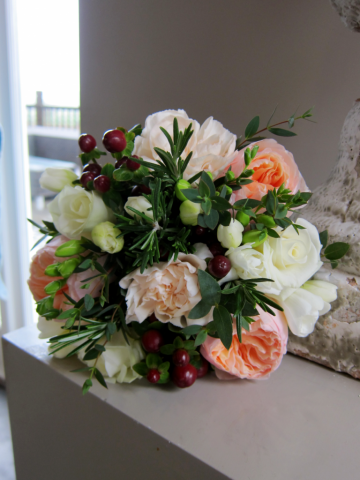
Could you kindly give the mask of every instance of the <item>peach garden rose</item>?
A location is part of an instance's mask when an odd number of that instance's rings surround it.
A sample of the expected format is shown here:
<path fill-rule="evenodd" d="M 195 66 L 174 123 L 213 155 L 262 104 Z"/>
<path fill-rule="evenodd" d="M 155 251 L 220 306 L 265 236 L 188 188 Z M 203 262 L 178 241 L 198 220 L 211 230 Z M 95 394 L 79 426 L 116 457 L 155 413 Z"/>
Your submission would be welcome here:
<path fill-rule="evenodd" d="M 219 379 L 234 379 L 238 378 L 255 379 L 266 378 L 271 373 L 277 369 L 281 362 L 283 356 L 286 352 L 286 348 L 288 336 L 287 324 L 283 314 L 277 311 L 275 317 L 259 308 L 259 316 L 254 318 L 256 321 L 250 325 L 250 331 L 242 330 L 242 343 L 240 343 L 237 335 L 235 323 L 233 329 L 233 340 L 229 351 L 225 348 L 220 339 L 214 338 L 208 336 L 201 348 L 201 353 L 216 369 L 216 374 Z"/>
<path fill-rule="evenodd" d="M 252 183 L 244 186 L 233 194 L 231 200 L 232 203 L 243 198 L 250 198 L 260 200 L 268 191 L 274 188 L 278 188 L 284 183 L 286 188 L 290 189 L 294 195 L 297 191 L 309 191 L 309 190 L 296 164 L 292 153 L 288 151 L 281 145 L 273 139 L 266 139 L 249 145 L 250 150 L 256 145 L 260 148 L 259 149 L 249 168 L 254 169 L 254 174 L 250 177 L 253 181 Z M 245 167 L 244 156 L 245 149 L 242 149 L 235 158 L 230 165 L 235 175 L 239 176 Z"/>

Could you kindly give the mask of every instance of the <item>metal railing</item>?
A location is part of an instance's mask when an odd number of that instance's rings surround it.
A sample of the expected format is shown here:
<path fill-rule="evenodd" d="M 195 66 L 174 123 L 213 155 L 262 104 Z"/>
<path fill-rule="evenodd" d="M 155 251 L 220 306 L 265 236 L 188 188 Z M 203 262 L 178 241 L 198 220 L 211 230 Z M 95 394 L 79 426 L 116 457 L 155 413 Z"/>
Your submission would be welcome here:
<path fill-rule="evenodd" d="M 27 105 L 27 126 L 41 126 L 62 128 L 75 129 L 80 129 L 80 109 L 75 107 L 69 107 L 49 106 L 43 104 L 42 92 L 37 92 L 37 100 L 35 105 Z"/>

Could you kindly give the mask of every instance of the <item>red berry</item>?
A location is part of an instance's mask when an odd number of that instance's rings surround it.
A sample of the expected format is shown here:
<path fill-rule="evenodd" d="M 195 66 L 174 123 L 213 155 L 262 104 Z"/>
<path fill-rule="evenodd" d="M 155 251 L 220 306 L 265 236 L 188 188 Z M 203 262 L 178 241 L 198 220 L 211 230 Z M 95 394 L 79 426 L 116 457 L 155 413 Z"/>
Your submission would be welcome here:
<path fill-rule="evenodd" d="M 84 153 L 88 153 L 92 151 L 96 146 L 96 142 L 95 138 L 91 135 L 87 134 L 82 134 L 79 138 L 78 142 L 80 148 Z"/>
<path fill-rule="evenodd" d="M 184 366 L 190 363 L 190 356 L 188 352 L 184 349 L 177 349 L 173 354 L 172 359 L 175 366 Z"/>
<path fill-rule="evenodd" d="M 124 157 L 116 161 L 115 166 L 116 169 L 120 168 L 122 164 L 123 165 L 127 161 L 128 157 Z"/>
<path fill-rule="evenodd" d="M 212 275 L 217 278 L 222 278 L 226 276 L 229 272 L 231 268 L 231 264 L 230 260 L 226 257 L 222 255 L 218 255 L 211 259 L 208 265 L 208 269 L 211 275 Z"/>
<path fill-rule="evenodd" d="M 172 379 L 176 386 L 180 388 L 184 388 L 189 387 L 196 381 L 197 377 L 197 371 L 195 367 L 189 363 L 184 366 L 176 366 L 173 370 L 172 375 Z"/>
<path fill-rule="evenodd" d="M 147 352 L 152 353 L 158 353 L 160 349 L 160 348 L 163 344 L 163 338 L 159 331 L 155 330 L 148 330 L 142 337 L 142 339 L 141 339 L 143 347 Z"/>
<path fill-rule="evenodd" d="M 111 185 L 111 181 L 109 177 L 105 175 L 100 175 L 94 179 L 94 185 L 95 189 L 101 193 L 105 193 L 110 190 Z"/>
<path fill-rule="evenodd" d="M 91 163 L 92 164 L 88 164 L 83 168 L 83 172 L 91 172 L 95 174 L 95 176 L 96 178 L 99 174 L 100 175 L 102 168 L 99 164 Z"/>
<path fill-rule="evenodd" d="M 220 243 L 214 243 L 209 246 L 209 249 L 213 255 L 214 256 L 220 255 L 224 255 L 226 249 L 223 248 Z"/>
<path fill-rule="evenodd" d="M 86 188 L 87 188 L 87 183 L 95 179 L 95 175 L 93 172 L 87 171 L 82 174 L 80 180 L 81 184 Z"/>
<path fill-rule="evenodd" d="M 124 134 L 121 130 L 113 129 L 115 130 L 110 130 L 104 133 L 103 139 L 102 139 L 104 147 L 111 153 L 114 153 L 123 151 L 126 147 L 127 142 Z"/>
<path fill-rule="evenodd" d="M 209 368 L 209 364 L 202 356 L 201 358 L 202 364 L 200 368 L 197 369 L 197 378 L 201 378 L 207 374 Z"/>
<path fill-rule="evenodd" d="M 156 322 L 157 321 L 158 321 L 155 315 L 155 313 L 151 313 L 153 314 L 149 317 L 149 322 L 152 323 Z"/>
<path fill-rule="evenodd" d="M 205 234 L 206 233 L 206 229 L 200 226 L 196 226 L 195 231 L 195 233 L 197 236 L 201 236 Z"/>
<path fill-rule="evenodd" d="M 160 379 L 160 372 L 156 369 L 150 369 L 147 374 L 147 380 L 151 383 L 157 383 Z"/>
<path fill-rule="evenodd" d="M 126 162 L 128 169 L 132 171 L 135 171 L 139 169 L 141 165 L 137 162 L 128 158 Z"/>
<path fill-rule="evenodd" d="M 151 192 L 151 191 L 147 186 L 143 185 L 137 185 L 133 187 L 131 194 L 131 196 L 139 196 L 143 194 L 150 194 Z"/>

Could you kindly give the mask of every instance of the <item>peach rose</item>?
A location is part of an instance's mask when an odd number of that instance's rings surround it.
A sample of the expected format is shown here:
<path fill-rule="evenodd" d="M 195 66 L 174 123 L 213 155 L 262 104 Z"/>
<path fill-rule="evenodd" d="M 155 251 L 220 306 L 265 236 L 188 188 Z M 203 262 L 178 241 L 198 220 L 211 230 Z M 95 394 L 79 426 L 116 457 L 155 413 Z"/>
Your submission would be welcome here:
<path fill-rule="evenodd" d="M 48 296 L 44 289 L 50 282 L 61 279 L 63 277 L 51 277 L 45 274 L 46 267 L 52 264 L 64 261 L 69 257 L 55 257 L 55 252 L 58 247 L 69 240 L 67 237 L 61 235 L 56 237 L 37 252 L 33 258 L 30 268 L 30 277 L 28 282 L 29 287 L 36 302 Z M 66 285 L 55 294 L 53 308 L 65 310 L 73 307 L 63 302 L 68 302 L 63 292 L 67 294 L 75 300 L 78 301 L 88 293 L 94 297 L 99 296 L 103 283 L 102 279 L 97 278 L 91 281 L 89 289 L 81 289 L 82 281 L 91 276 L 95 275 L 100 272 L 88 270 L 80 273 L 73 274 L 69 277 Z M 104 264 L 105 260 L 105 256 L 98 259 L 99 263 Z"/>
<path fill-rule="evenodd" d="M 288 336 L 287 324 L 284 315 L 280 312 L 276 312 L 275 317 L 258 308 L 259 314 L 255 322 L 251 324 L 249 333 L 243 329 L 242 334 L 242 343 L 239 342 L 236 330 L 235 321 L 233 329 L 233 340 L 229 351 L 225 348 L 220 339 L 208 337 L 201 348 L 201 353 L 203 357 L 216 367 L 216 374 L 219 379 L 227 380 L 239 378 L 256 379 L 264 378 L 268 377 L 270 373 L 276 370 L 280 364 L 283 356 L 286 352 L 286 348 Z"/>
<path fill-rule="evenodd" d="M 201 299 L 201 295 L 198 280 L 198 269 L 206 270 L 206 262 L 192 254 L 179 253 L 177 261 L 161 262 L 148 268 L 141 274 L 139 268 L 126 276 L 120 281 L 120 287 L 128 290 L 126 296 L 127 309 L 126 318 L 127 323 L 134 321 L 142 322 L 153 313 L 160 322 L 170 322 L 175 325 L 182 327 L 192 324 L 206 325 L 212 318 L 212 311 L 203 318 L 192 320 L 188 319 L 189 312 Z"/>
<path fill-rule="evenodd" d="M 273 139 L 266 139 L 252 144 L 248 147 L 251 149 L 256 145 L 260 147 L 249 168 L 254 169 L 254 174 L 250 177 L 253 181 L 252 183 L 244 186 L 233 194 L 231 200 L 232 203 L 240 199 L 249 198 L 260 200 L 268 191 L 274 188 L 278 188 L 284 183 L 286 188 L 290 189 L 294 195 L 298 191 L 309 191 L 309 190 L 294 160 L 293 155 Z M 239 176 L 245 167 L 244 156 L 245 149 L 242 149 L 230 165 L 235 175 Z"/>

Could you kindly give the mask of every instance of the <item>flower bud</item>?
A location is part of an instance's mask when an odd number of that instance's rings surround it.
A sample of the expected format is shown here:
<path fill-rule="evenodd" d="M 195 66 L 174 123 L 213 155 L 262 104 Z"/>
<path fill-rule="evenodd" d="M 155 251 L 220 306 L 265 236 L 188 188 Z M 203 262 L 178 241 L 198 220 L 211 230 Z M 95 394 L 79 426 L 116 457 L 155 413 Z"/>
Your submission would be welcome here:
<path fill-rule="evenodd" d="M 55 256 L 58 257 L 67 257 L 79 254 L 85 252 L 86 248 L 85 249 L 82 245 L 82 241 L 80 240 L 71 240 L 67 242 L 66 242 L 57 248 L 55 252 Z"/>
<path fill-rule="evenodd" d="M 235 179 L 235 175 L 233 171 L 229 170 L 228 170 L 225 175 L 225 178 L 227 182 L 229 182 Z"/>
<path fill-rule="evenodd" d="M 231 195 L 233 191 L 231 187 L 227 185 L 222 185 L 216 189 L 221 193 L 221 192 L 224 186 L 226 187 L 226 195 Z"/>
<path fill-rule="evenodd" d="M 251 243 L 253 248 L 255 248 L 262 244 L 267 239 L 268 235 L 266 230 L 261 231 L 257 230 L 253 230 L 246 232 L 243 236 L 243 242 L 244 244 L 249 243 Z"/>
<path fill-rule="evenodd" d="M 128 199 L 124 206 L 125 211 L 131 216 L 134 217 L 138 217 L 135 213 L 128 208 L 129 207 L 133 208 L 144 214 L 152 219 L 153 219 L 153 211 L 148 209 L 153 207 L 152 206 L 150 202 L 143 196 L 137 196 L 133 197 L 128 197 Z"/>
<path fill-rule="evenodd" d="M 243 238 L 242 233 L 244 229 L 243 225 L 239 221 L 235 219 L 231 219 L 229 226 L 219 225 L 217 231 L 217 238 L 218 240 L 224 248 L 229 248 L 233 247 L 234 248 L 239 247 L 241 243 Z"/>
<path fill-rule="evenodd" d="M 59 290 L 63 288 L 66 284 L 66 279 L 61 279 L 63 280 L 57 280 L 50 283 L 44 288 L 44 290 L 48 295 L 52 295 L 56 293 Z"/>
<path fill-rule="evenodd" d="M 53 277 L 60 276 L 62 275 L 59 273 L 58 266 L 60 265 L 59 263 L 55 263 L 55 264 L 48 265 L 45 270 L 45 275 Z"/>
<path fill-rule="evenodd" d="M 180 209 L 180 218 L 183 224 L 187 225 L 196 226 L 197 224 L 197 218 L 198 216 L 202 211 L 200 204 L 191 202 L 190 200 L 186 200 L 181 204 Z"/>
<path fill-rule="evenodd" d="M 270 216 L 265 214 L 261 214 L 257 216 L 257 222 L 260 223 L 264 224 L 266 227 L 273 228 L 277 226 L 273 218 L 273 217 Z"/>
<path fill-rule="evenodd" d="M 67 260 L 59 264 L 58 265 L 58 270 L 60 274 L 63 278 L 68 278 L 82 261 L 84 259 L 76 257 Z"/>
<path fill-rule="evenodd" d="M 249 224 L 250 220 L 250 216 L 246 214 L 242 211 L 238 211 L 236 215 L 236 219 L 245 227 Z"/>
<path fill-rule="evenodd" d="M 301 287 L 309 292 L 322 298 L 325 302 L 330 303 L 337 299 L 337 286 L 329 282 L 320 280 L 309 280 Z"/>
<path fill-rule="evenodd" d="M 213 176 L 212 172 L 208 171 L 206 171 L 206 174 L 211 178 L 209 179 L 213 180 Z"/>
<path fill-rule="evenodd" d="M 39 180 L 41 187 L 48 190 L 55 192 L 59 192 L 67 185 L 72 186 L 72 182 L 78 179 L 76 174 L 72 170 L 68 169 L 50 168 L 46 168 L 42 174 Z"/>
<path fill-rule="evenodd" d="M 176 195 L 177 198 L 182 201 L 186 201 L 188 199 L 180 192 L 182 191 L 180 190 L 192 188 L 189 182 L 183 179 L 182 179 L 178 181 L 175 187 L 175 191 Z"/>
<path fill-rule="evenodd" d="M 244 158 L 246 167 L 248 167 L 250 164 L 252 160 L 251 155 L 251 151 L 249 147 L 247 149 L 246 147 Z"/>
<path fill-rule="evenodd" d="M 49 311 L 53 309 L 53 297 L 49 296 L 42 299 L 37 302 L 36 312 L 41 316 L 42 316 L 48 312 Z"/>
<path fill-rule="evenodd" d="M 124 243 L 124 238 L 119 236 L 122 232 L 112 223 L 108 221 L 99 224 L 93 229 L 91 234 L 94 244 L 101 248 L 102 251 L 112 254 L 116 253 L 122 250 Z"/>

